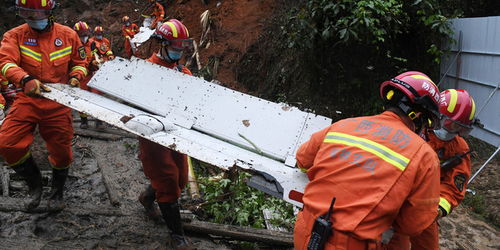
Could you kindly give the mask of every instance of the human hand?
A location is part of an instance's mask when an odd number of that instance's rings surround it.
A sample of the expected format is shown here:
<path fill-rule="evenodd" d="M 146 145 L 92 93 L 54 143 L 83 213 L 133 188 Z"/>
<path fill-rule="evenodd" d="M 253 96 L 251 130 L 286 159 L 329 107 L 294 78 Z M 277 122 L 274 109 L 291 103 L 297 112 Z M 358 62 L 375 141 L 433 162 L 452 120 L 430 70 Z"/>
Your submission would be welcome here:
<path fill-rule="evenodd" d="M 28 96 L 34 97 L 39 96 L 40 96 L 42 91 L 45 92 L 51 92 L 51 90 L 47 87 L 40 81 L 37 79 L 30 77 L 32 76 L 26 76 L 24 82 L 24 93 Z"/>
<path fill-rule="evenodd" d="M 68 82 L 68 84 L 72 87 L 79 87 L 80 85 L 80 81 L 75 77 L 71 77 Z"/>

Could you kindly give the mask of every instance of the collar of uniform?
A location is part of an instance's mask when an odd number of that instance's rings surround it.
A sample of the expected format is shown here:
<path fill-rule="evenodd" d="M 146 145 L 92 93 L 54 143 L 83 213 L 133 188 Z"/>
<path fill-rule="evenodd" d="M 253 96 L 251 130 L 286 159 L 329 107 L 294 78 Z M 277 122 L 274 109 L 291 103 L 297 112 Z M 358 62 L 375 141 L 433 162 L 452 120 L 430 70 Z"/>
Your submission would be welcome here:
<path fill-rule="evenodd" d="M 155 53 L 150 57 L 150 61 L 154 63 L 171 69 L 175 67 L 178 64 L 174 63 L 170 63 L 165 61 L 158 57 L 156 53 Z"/>

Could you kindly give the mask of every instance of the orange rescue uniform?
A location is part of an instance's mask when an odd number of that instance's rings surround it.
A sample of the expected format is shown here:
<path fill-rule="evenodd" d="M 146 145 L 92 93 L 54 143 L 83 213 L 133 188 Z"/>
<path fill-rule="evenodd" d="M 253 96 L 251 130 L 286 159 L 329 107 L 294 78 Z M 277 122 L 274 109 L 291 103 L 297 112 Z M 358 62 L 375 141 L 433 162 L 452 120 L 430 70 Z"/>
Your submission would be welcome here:
<path fill-rule="evenodd" d="M 7 104 L 5 99 L 3 96 L 6 91 L 7 91 L 9 82 L 1 75 L 0 76 L 0 109 L 4 110 L 5 109 Z"/>
<path fill-rule="evenodd" d="M 140 150 L 139 157 L 142 163 L 145 175 L 150 179 L 152 187 L 156 190 L 156 198 L 157 202 L 175 202 L 180 196 L 182 190 L 186 185 L 188 181 L 188 167 L 187 156 L 167 148 L 161 145 L 140 137 L 139 142 Z M 176 68 L 179 66 L 175 63 L 168 63 L 161 59 L 155 54 L 147 60 L 153 63 L 169 68 Z M 187 67 L 182 67 L 181 72 L 192 76 L 192 74 Z"/>
<path fill-rule="evenodd" d="M 5 33 L 0 47 L 0 69 L 5 78 L 20 87 L 23 76 L 30 75 L 44 83 L 67 83 L 71 76 L 81 80 L 87 75 L 85 51 L 76 32 L 69 27 L 54 23 L 50 31 L 42 33 L 35 32 L 26 24 L 21 25 Z M 0 130 L 0 154 L 10 166 L 22 163 L 29 155 L 29 148 L 33 140 L 33 132 L 37 126 L 42 137 L 46 142 L 49 155 L 49 161 L 54 168 L 67 168 L 72 161 L 71 140 L 73 136 L 71 109 L 48 99 L 28 97 L 23 92 L 16 94 L 16 99 Z"/>
<path fill-rule="evenodd" d="M 437 208 L 439 200 L 439 172 L 437 156 L 427 143 L 407 127 L 399 117 L 392 112 L 387 111 L 378 115 L 366 117 L 360 117 L 342 120 L 312 135 L 311 139 L 302 145 L 297 152 L 297 163 L 299 167 L 306 170 L 310 181 L 306 186 L 303 198 L 304 206 L 298 215 L 294 232 L 294 245 L 296 249 L 306 249 L 315 219 L 327 213 L 332 198 L 336 196 L 336 201 L 331 219 L 333 223 L 333 234 L 325 245 L 325 249 L 380 249 L 381 234 L 393 225 L 397 231 L 410 235 L 419 234 L 433 222 L 437 215 Z"/>
<path fill-rule="evenodd" d="M 91 48 L 93 53 L 97 53 L 98 56 L 102 58 L 106 61 L 110 58 L 107 57 L 114 55 L 111 49 L 111 44 L 108 39 L 104 37 L 100 40 L 95 37 L 91 37 L 93 38 L 90 38 L 90 43 L 92 44 Z"/>
<path fill-rule="evenodd" d="M 91 88 L 87 85 L 93 76 L 95 72 L 98 68 L 96 66 L 92 65 L 92 61 L 96 58 L 94 58 L 95 51 L 92 50 L 92 42 L 90 39 L 84 44 L 83 44 L 87 56 L 86 57 L 86 62 L 88 66 L 88 73 L 84 79 L 80 82 L 80 88 L 94 93 L 102 93 L 97 90 Z"/>
<path fill-rule="evenodd" d="M 136 24 L 132 23 L 128 26 L 123 25 L 122 28 L 122 33 L 125 39 L 124 44 L 124 50 L 125 54 L 129 59 L 133 54 L 132 48 L 130 43 L 130 39 L 134 38 L 135 34 L 136 34 L 139 32 L 139 28 Z"/>
<path fill-rule="evenodd" d="M 155 29 L 158 23 L 163 21 L 165 13 L 164 8 L 161 3 L 155 2 L 155 4 L 153 8 L 153 12 L 150 15 L 155 18 L 154 19 L 151 24 L 150 28 L 153 29 Z"/>
<path fill-rule="evenodd" d="M 471 167 L 470 154 L 466 154 L 462 159 L 458 165 L 448 169 L 441 169 L 440 174 L 440 197 L 439 208 L 443 213 L 444 217 L 463 201 L 466 191 L 466 186 L 471 174 Z M 439 232 L 437 222 L 435 222 L 421 234 L 409 238 L 398 234 L 391 243 L 391 249 L 409 249 L 410 243 L 412 249 L 439 249 Z M 427 136 L 429 145 L 435 150 L 441 162 L 445 161 L 456 155 L 461 155 L 469 151 L 468 145 L 462 137 L 457 136 L 450 141 L 443 141 L 437 138 L 433 132 L 429 132 Z"/>

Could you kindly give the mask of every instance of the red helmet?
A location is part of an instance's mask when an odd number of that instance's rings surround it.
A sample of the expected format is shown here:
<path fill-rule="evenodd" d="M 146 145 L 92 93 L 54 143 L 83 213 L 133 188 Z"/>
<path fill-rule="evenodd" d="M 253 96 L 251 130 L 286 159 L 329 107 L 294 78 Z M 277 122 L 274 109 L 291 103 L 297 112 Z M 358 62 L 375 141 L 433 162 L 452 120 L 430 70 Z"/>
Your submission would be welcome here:
<path fill-rule="evenodd" d="M 18 15 L 22 18 L 35 20 L 47 18 L 52 12 L 52 11 L 56 6 L 55 0 L 16 0 L 16 6 L 18 11 Z"/>
<path fill-rule="evenodd" d="M 382 83 L 380 87 L 380 94 L 383 100 L 387 101 L 391 101 L 395 94 L 394 89 L 399 90 L 417 110 L 402 110 L 413 119 L 412 117 L 412 113 L 417 112 L 423 112 L 426 117 L 430 119 L 432 123 L 430 127 L 436 128 L 435 127 L 439 126 L 439 103 L 440 95 L 438 87 L 435 84 L 428 76 L 420 72 L 414 71 L 410 71 L 401 74 L 390 80 Z"/>
<path fill-rule="evenodd" d="M 181 50 L 192 46 L 192 39 L 189 39 L 189 31 L 181 22 L 176 19 L 171 19 L 156 28 L 155 35 L 163 41 L 174 48 Z"/>
<path fill-rule="evenodd" d="M 452 133 L 457 133 L 463 136 L 467 135 L 472 129 L 472 125 L 475 121 L 474 117 L 475 115 L 475 103 L 473 99 L 466 90 L 460 89 L 449 89 L 442 92 L 441 94 L 439 110 L 444 116 L 441 124 L 443 128 Z"/>
<path fill-rule="evenodd" d="M 16 0 L 16 7 L 21 8 L 35 10 L 47 10 L 49 11 L 54 9 L 56 5 L 56 4 L 55 0 Z"/>
<path fill-rule="evenodd" d="M 86 22 L 80 21 L 74 24 L 73 28 L 77 33 L 80 36 L 85 36 L 90 34 L 90 28 L 87 24 Z"/>
<path fill-rule="evenodd" d="M 94 30 L 94 35 L 101 35 L 103 34 L 103 30 L 102 26 L 96 26 Z"/>

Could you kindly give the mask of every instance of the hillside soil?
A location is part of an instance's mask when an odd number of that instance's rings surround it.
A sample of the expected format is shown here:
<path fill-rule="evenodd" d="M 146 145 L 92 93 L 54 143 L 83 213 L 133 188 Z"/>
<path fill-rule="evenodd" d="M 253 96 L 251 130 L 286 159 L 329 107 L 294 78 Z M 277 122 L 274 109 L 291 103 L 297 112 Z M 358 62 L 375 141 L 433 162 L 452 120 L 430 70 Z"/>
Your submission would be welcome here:
<path fill-rule="evenodd" d="M 166 249 L 165 243 L 168 239 L 168 231 L 165 225 L 147 219 L 137 199 L 139 194 L 148 183 L 137 158 L 137 139 L 125 138 L 115 141 L 105 141 L 75 136 L 73 145 L 74 161 L 67 184 L 66 200 L 68 208 L 58 213 L 27 213 L 15 210 L 0 212 L 0 249 Z M 166 15 L 181 20 L 188 28 L 193 38 L 198 42 L 203 34 L 199 16 L 205 11 L 209 9 L 212 22 L 208 41 L 199 49 L 200 61 L 203 68 L 209 67 L 215 80 L 228 87 L 245 92 L 245 88 L 238 83 L 236 69 L 241 58 L 267 28 L 277 6 L 280 1 L 264 0 L 232 0 L 208 1 L 208 6 L 197 0 L 186 0 L 182 1 L 167 1 Z M 93 27 L 100 25 L 104 27 L 106 36 L 111 40 L 116 55 L 122 55 L 123 41 L 121 34 L 121 16 L 127 15 L 138 24 L 142 21 L 140 14 L 145 8 L 146 1 L 121 0 L 117 1 L 91 0 L 70 0 L 63 2 L 57 13 L 57 21 L 70 26 L 80 20 L 88 22 Z M 500 239 L 497 229 L 493 225 L 498 225 L 498 217 L 492 216 L 477 217 L 472 208 L 461 205 L 449 216 L 441 220 L 441 235 L 440 244 L 443 249 L 500 249 Z M 488 210 L 490 215 L 499 214 L 499 185 L 498 161 L 494 161 L 471 186 L 484 201 L 482 211 Z M 234 249 L 239 247 L 220 238 L 207 235 L 198 235 L 188 234 L 198 249 Z M 116 195 L 120 201 L 118 205 L 112 205 L 103 179 L 102 168 L 107 166 L 117 185 Z M 49 172 L 46 149 L 42 140 L 38 137 L 32 147 L 33 154 L 43 170 Z M 0 15 L 7 17 L 1 21 L 0 29 L 2 33 L 23 21 L 12 17 L 13 9 L 1 8 Z M 26 189 L 22 182 L 13 180 L 9 197 L 0 198 L 0 202 L 10 199 L 16 200 L 25 196 Z M 97 160 L 100 156 L 107 159 L 106 164 L 99 166 Z M 475 159 L 474 169 L 477 169 L 484 159 Z M 193 72 L 199 70 L 192 65 Z M 44 201 L 48 193 L 46 186 Z"/>

